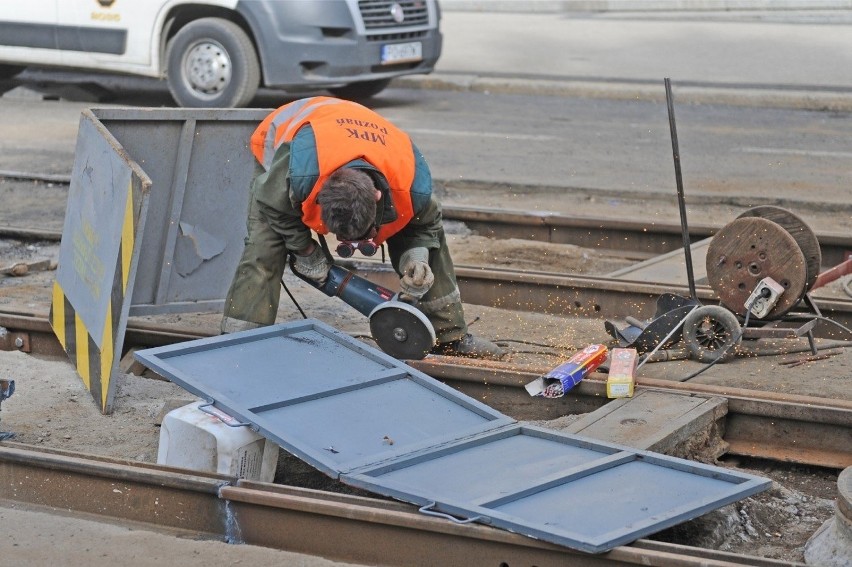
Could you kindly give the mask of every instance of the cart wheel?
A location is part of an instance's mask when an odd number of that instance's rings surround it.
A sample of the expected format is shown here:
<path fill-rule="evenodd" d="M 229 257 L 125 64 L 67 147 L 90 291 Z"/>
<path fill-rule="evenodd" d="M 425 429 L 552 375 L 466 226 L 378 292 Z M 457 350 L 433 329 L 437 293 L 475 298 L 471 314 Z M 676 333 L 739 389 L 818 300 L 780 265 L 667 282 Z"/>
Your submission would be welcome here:
<path fill-rule="evenodd" d="M 696 308 L 684 318 L 682 333 L 683 339 L 694 358 L 699 361 L 708 363 L 713 362 L 721 358 L 726 358 L 733 354 L 734 346 L 740 343 L 742 336 L 742 332 L 739 322 L 733 313 L 724 307 L 711 305 Z"/>

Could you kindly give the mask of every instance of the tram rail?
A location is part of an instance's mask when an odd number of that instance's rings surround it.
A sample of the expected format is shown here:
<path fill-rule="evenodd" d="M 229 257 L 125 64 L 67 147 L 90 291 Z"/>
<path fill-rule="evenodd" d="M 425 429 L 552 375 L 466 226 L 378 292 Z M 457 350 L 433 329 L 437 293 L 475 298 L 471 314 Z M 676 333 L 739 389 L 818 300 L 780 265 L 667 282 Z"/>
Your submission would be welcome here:
<path fill-rule="evenodd" d="M 590 555 L 509 532 L 475 524 L 458 524 L 418 513 L 417 507 L 397 502 L 238 479 L 230 477 L 46 449 L 4 441 L 0 447 L 0 505 L 24 506 L 29 508 L 190 537 L 249 544 L 318 556 L 333 560 L 374 565 L 430 566 L 435 564 L 480 566 L 557 565 L 599 566 L 640 565 L 664 567 L 759 566 L 790 565 L 781 561 L 643 539 L 602 554 Z"/>
<path fill-rule="evenodd" d="M 608 318 L 629 316 L 650 319 L 654 314 L 656 298 L 667 292 L 689 295 L 687 284 L 657 283 L 601 276 L 513 270 L 457 265 L 456 271 L 465 301 L 479 305 L 560 315 Z M 670 252 L 682 246 L 681 227 L 676 223 L 633 221 L 600 217 L 582 217 L 545 212 L 534 213 L 454 206 L 444 206 L 444 219 L 463 222 L 476 233 L 493 238 L 518 238 L 557 244 L 572 244 L 621 254 L 630 259 L 639 260 Z M 852 237 L 845 233 L 823 232 L 817 234 L 824 265 L 837 265 L 852 254 Z M 852 298 L 814 297 L 820 315 L 852 328 Z M 397 279 L 388 266 L 375 261 L 348 262 L 348 267 L 381 284 L 393 288 Z M 32 227 L 0 226 L 0 237 L 27 240 L 59 241 L 62 234 Z M 712 236 L 721 227 L 697 224 L 689 227 L 691 239 L 696 240 Z M 696 287 L 697 298 L 703 302 L 718 302 L 718 297 L 710 287 L 699 283 Z M 837 330 L 818 324 L 815 336 L 832 336 Z"/>
<path fill-rule="evenodd" d="M 356 563 L 399 565 L 463 564 L 468 565 L 630 565 L 687 566 L 781 565 L 790 563 L 643 539 L 601 555 L 589 555 L 485 526 L 460 525 L 419 514 L 416 507 L 396 502 L 262 483 L 91 456 L 82 456 L 5 442 L 0 447 L 0 502 L 80 515 L 197 537 L 247 543 Z M 701 395 L 720 395 L 728 399 L 728 411 L 724 419 L 724 441 L 729 445 L 726 454 L 840 469 L 852 464 L 852 401 L 785 395 L 709 385 L 646 379 L 636 387 Z M 477 304 L 555 314 L 603 318 L 629 315 L 649 317 L 655 299 L 665 292 L 688 294 L 685 287 L 619 280 L 604 277 L 510 271 L 458 265 L 457 274 L 465 299 Z M 531 371 L 500 364 L 471 366 L 438 356 L 410 363 L 430 375 L 518 419 L 548 419 L 567 414 L 592 411 L 606 403 L 605 380 L 593 374 L 554 404 L 532 406 L 523 385 L 535 377 Z M 65 356 L 45 316 L 0 310 L 0 349 Z M 161 326 L 129 319 L 123 346 L 145 348 L 209 336 L 202 330 Z M 671 226 L 657 232 L 639 227 L 617 244 L 620 249 L 632 249 L 637 258 L 665 252 L 664 246 L 680 244 Z M 821 314 L 849 327 L 852 322 L 852 300 L 817 299 Z M 574 244 L 602 247 L 579 239 L 576 234 L 600 232 L 600 226 L 584 226 L 585 220 L 568 229 L 547 227 L 549 240 L 564 237 Z M 368 278 L 392 284 L 393 274 L 374 262 L 352 266 Z M 852 249 L 849 239 L 820 237 L 825 259 Z M 26 230 L 10 234 L 0 227 L 0 236 L 50 241 L 47 231 Z M 700 285 L 697 290 L 700 301 L 715 301 L 712 290 Z M 500 235 L 510 237 L 533 219 L 525 218 Z M 490 216 L 483 224 L 499 227 Z"/>
<path fill-rule="evenodd" d="M 648 378 L 636 387 L 672 392 L 726 397 L 728 401 L 727 414 L 724 418 L 724 440 L 728 445 L 728 454 L 840 469 L 852 465 L 852 401 L 775 393 L 693 383 L 684 383 Z M 564 397 L 547 404 L 532 404 L 524 385 L 540 375 L 533 371 L 498 362 L 463 364 L 451 357 L 429 357 L 420 361 L 409 361 L 410 365 L 477 399 L 485 400 L 496 409 L 520 420 L 544 420 L 566 415 L 593 411 L 607 402 L 605 377 L 591 374 Z M 0 326 L 6 330 L 4 339 L 0 339 L 0 350 L 15 350 L 54 356 L 65 355 L 46 318 L 0 311 Z M 211 336 L 205 331 L 180 329 L 129 320 L 126 332 L 125 349 L 160 346 Z"/>
<path fill-rule="evenodd" d="M 445 220 L 462 222 L 471 230 L 480 235 L 500 239 L 515 238 L 553 244 L 570 244 L 600 250 L 613 250 L 637 260 L 645 259 L 672 251 L 683 246 L 682 229 L 679 224 L 655 220 L 650 222 L 646 221 L 570 215 L 551 212 L 530 212 L 499 209 L 444 205 L 441 210 Z M 847 233 L 823 231 L 816 233 L 825 265 L 834 265 L 843 261 L 852 249 L 852 239 Z M 61 232 L 46 230 L 35 227 L 0 226 L 0 237 L 27 240 L 61 241 Z M 697 223 L 689 226 L 689 235 L 694 242 L 711 237 L 723 226 Z"/>

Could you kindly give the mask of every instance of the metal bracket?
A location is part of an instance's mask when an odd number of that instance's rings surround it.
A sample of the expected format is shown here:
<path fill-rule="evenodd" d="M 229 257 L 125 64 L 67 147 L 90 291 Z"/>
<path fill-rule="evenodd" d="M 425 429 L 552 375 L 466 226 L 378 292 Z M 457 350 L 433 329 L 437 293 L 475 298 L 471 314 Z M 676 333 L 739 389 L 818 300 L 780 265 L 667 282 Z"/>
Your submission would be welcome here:
<path fill-rule="evenodd" d="M 218 419 L 227 426 L 236 428 L 245 426 L 254 429 L 254 424 L 247 422 L 238 422 L 234 423 L 230 422 L 228 418 L 235 421 L 233 417 L 226 414 L 217 408 L 213 407 L 215 400 L 208 400 L 207 402 L 198 406 L 199 410 Z"/>
<path fill-rule="evenodd" d="M 457 524 L 466 524 L 476 522 L 478 521 L 487 524 L 491 522 L 490 518 L 481 515 L 462 520 L 455 517 L 449 514 L 433 511 L 432 508 L 438 504 L 436 502 L 432 502 L 418 509 L 420 512 L 426 515 L 447 519 Z"/>

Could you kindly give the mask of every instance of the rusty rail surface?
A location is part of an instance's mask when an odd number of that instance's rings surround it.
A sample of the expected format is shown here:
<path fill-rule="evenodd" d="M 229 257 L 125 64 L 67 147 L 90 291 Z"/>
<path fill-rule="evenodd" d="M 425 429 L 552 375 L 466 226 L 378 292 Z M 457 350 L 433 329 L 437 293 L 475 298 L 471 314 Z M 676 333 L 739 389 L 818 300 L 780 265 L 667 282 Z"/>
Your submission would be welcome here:
<path fill-rule="evenodd" d="M 842 469 L 852 465 L 852 401 L 765 392 L 728 387 L 643 378 L 637 389 L 649 388 L 663 391 L 720 396 L 728 399 L 728 411 L 724 426 L 724 439 L 729 445 L 728 454 Z M 410 365 L 517 419 L 524 420 L 540 420 L 553 419 L 564 415 L 591 412 L 607 403 L 604 374 L 592 374 L 564 397 L 552 400 L 531 399 L 523 386 L 537 377 L 537 373 L 508 364 L 477 361 L 476 365 L 464 364 L 451 357 L 429 357 L 420 361 L 409 361 Z M 0 350 L 16 350 L 59 356 L 65 355 L 45 318 L 0 313 L 0 327 L 6 329 L 5 339 L 0 339 Z M 210 336 L 202 331 L 170 328 L 131 320 L 127 327 L 124 349 L 159 346 Z"/>
<path fill-rule="evenodd" d="M 646 259 L 678 249 L 682 246 L 681 229 L 680 224 L 650 220 L 628 220 L 621 218 L 575 216 L 551 212 L 533 212 L 445 205 L 441 209 L 445 220 L 462 222 L 473 231 L 480 235 L 500 239 L 514 238 L 554 244 L 570 244 L 600 250 L 613 250 L 633 259 Z M 816 235 L 822 253 L 823 265 L 832 266 L 841 263 L 852 249 L 852 240 L 847 233 L 820 231 Z M 0 226 L 0 237 L 33 240 L 59 241 L 62 237 L 60 232 L 42 230 L 34 227 L 22 227 Z M 713 236 L 723 225 L 691 224 L 689 228 L 690 239 L 697 241 Z"/>
<path fill-rule="evenodd" d="M 621 218 L 575 216 L 551 212 L 533 212 L 446 205 L 441 209 L 444 219 L 464 222 L 467 227 L 480 235 L 496 238 L 517 238 L 557 244 L 572 244 L 593 249 L 627 251 L 643 259 L 673 251 L 682 247 L 682 229 L 680 223 L 662 222 L 656 219 L 646 220 L 632 220 Z M 852 240 L 848 233 L 820 231 L 814 231 L 821 248 L 823 264 L 833 266 L 845 260 L 847 253 L 852 250 Z M 688 230 L 693 243 L 712 236 L 724 225 L 690 224 Z"/>
<path fill-rule="evenodd" d="M 760 565 L 764 567 L 790 563 L 643 539 L 595 556 L 482 525 L 463 525 L 418 513 L 416 506 L 382 500 L 281 485 L 245 481 L 225 476 L 34 447 L 8 442 L 0 443 L 0 505 L 25 505 L 42 511 L 68 513 L 113 524 L 119 523 L 196 538 L 249 544 L 323 557 L 331 560 L 373 565 L 430 566 L 434 565 L 505 566 L 534 565 L 541 567 L 567 564 L 581 566 L 639 565 L 668 567 Z"/>
<path fill-rule="evenodd" d="M 724 441 L 729 444 L 727 454 L 841 469 L 852 465 L 852 401 L 766 392 L 723 386 L 643 378 L 636 388 L 671 392 L 724 397 L 728 400 L 728 412 L 724 419 Z M 561 398 L 546 400 L 530 397 L 523 386 L 541 374 L 496 363 L 470 365 L 439 357 L 430 357 L 420 361 L 408 361 L 410 365 L 479 400 L 486 400 L 489 405 L 520 420 L 548 420 L 571 414 L 592 412 L 607 403 L 605 375 L 593 373 Z"/>
<path fill-rule="evenodd" d="M 462 296 L 467 303 L 504 309 L 542 313 L 561 316 L 591 317 L 605 319 L 631 316 L 640 319 L 654 318 L 658 297 L 671 292 L 688 298 L 690 292 L 685 284 L 653 283 L 614 279 L 603 276 L 558 274 L 545 272 L 523 271 L 456 265 L 455 271 Z M 398 285 L 398 277 L 391 268 L 377 261 L 359 260 L 340 263 L 361 276 L 391 289 Z M 813 302 L 819 310 L 819 315 L 852 329 L 852 299 L 813 298 Z M 814 335 L 823 338 L 851 338 L 848 333 L 831 323 L 821 322 L 814 328 Z M 698 301 L 708 304 L 718 303 L 718 297 L 708 285 L 698 285 L 696 289 Z M 814 314 L 803 303 L 785 315 L 785 319 L 792 321 L 804 320 Z"/>
<path fill-rule="evenodd" d="M 654 316 L 656 300 L 665 292 L 689 296 L 687 285 L 640 282 L 597 276 L 509 270 L 457 265 L 456 271 L 463 297 L 469 303 L 507 309 L 539 312 L 547 314 L 609 318 L 630 316 L 646 320 Z M 551 243 L 569 243 L 601 250 L 611 250 L 628 257 L 644 259 L 675 250 L 682 245 L 680 225 L 674 223 L 634 221 L 620 219 L 572 216 L 546 212 L 536 213 L 491 209 L 445 206 L 443 210 L 444 219 L 461 221 L 480 234 L 496 238 L 519 238 Z M 824 265 L 839 265 L 852 251 L 852 240 L 847 233 L 818 233 Z M 380 284 L 394 289 L 398 280 L 389 267 L 376 261 L 340 261 L 343 265 Z M 814 298 L 821 315 L 852 329 L 852 299 Z M 62 235 L 33 229 L 0 227 L 0 237 L 59 240 Z M 691 225 L 690 236 L 697 239 L 711 236 L 721 227 L 706 225 Z M 696 297 L 703 302 L 718 302 L 718 297 L 708 285 L 698 285 Z M 836 337 L 841 330 L 827 324 L 818 324 L 814 332 L 817 337 Z M 803 306 L 787 314 L 789 318 L 810 315 L 810 311 Z"/>

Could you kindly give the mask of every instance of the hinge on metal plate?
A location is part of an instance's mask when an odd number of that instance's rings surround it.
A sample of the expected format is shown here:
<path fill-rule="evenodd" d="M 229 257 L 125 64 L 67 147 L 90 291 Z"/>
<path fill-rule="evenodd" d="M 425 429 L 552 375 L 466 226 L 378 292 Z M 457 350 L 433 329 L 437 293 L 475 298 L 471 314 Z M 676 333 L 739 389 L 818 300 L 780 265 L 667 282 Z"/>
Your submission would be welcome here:
<path fill-rule="evenodd" d="M 422 507 L 418 510 L 423 514 L 447 519 L 458 524 L 465 524 L 477 522 L 488 524 L 491 520 L 488 517 L 480 515 L 465 519 L 460 519 L 448 514 L 431 510 L 436 506 L 437 502 L 432 502 Z"/>

